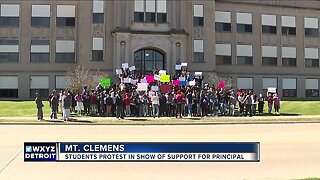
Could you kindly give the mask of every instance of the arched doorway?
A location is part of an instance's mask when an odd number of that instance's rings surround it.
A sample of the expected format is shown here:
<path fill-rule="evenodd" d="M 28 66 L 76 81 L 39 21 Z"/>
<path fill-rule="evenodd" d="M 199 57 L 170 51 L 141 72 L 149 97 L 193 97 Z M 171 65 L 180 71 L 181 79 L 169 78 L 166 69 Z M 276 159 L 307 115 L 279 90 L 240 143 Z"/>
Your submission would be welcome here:
<path fill-rule="evenodd" d="M 151 72 L 156 69 L 161 70 L 165 69 L 165 57 L 163 53 L 157 50 L 151 49 L 143 49 L 139 50 L 134 53 L 134 63 L 137 71 L 141 72 L 143 74 L 150 72 Z"/>

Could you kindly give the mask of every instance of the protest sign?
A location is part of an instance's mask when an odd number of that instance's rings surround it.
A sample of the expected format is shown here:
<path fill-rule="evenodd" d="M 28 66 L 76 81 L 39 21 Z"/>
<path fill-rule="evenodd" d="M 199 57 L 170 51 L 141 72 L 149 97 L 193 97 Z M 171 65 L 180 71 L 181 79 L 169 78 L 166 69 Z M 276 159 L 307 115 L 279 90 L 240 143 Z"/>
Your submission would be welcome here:
<path fill-rule="evenodd" d="M 160 77 L 160 82 L 170 82 L 170 75 L 168 75 L 162 74 Z"/>
<path fill-rule="evenodd" d="M 180 86 L 180 81 L 178 80 L 172 80 L 172 84 L 178 86 Z"/>
<path fill-rule="evenodd" d="M 130 68 L 129 66 L 129 71 L 134 71 L 136 69 L 135 66 L 131 66 Z"/>
<path fill-rule="evenodd" d="M 122 74 L 122 70 L 120 69 L 116 69 L 116 73 L 117 75 L 121 75 Z"/>
<path fill-rule="evenodd" d="M 187 67 L 187 63 L 181 63 L 182 68 L 183 67 Z"/>
<path fill-rule="evenodd" d="M 219 83 L 218 86 L 219 89 L 223 89 L 225 86 L 225 82 L 223 81 Z"/>
<path fill-rule="evenodd" d="M 165 74 L 164 75 L 166 74 L 166 70 L 161 70 L 160 69 L 159 74 L 161 75 Z"/>
<path fill-rule="evenodd" d="M 195 76 L 197 77 L 201 77 L 202 76 L 202 72 L 195 72 Z"/>
<path fill-rule="evenodd" d="M 102 78 L 100 81 L 100 82 L 103 88 L 104 87 L 110 87 L 111 83 L 111 79 L 109 78 Z"/>
<path fill-rule="evenodd" d="M 192 86 L 194 86 L 196 84 L 194 79 L 193 81 L 189 81 L 189 85 Z"/>
<path fill-rule="evenodd" d="M 146 76 L 146 81 L 149 83 L 153 83 L 154 81 L 154 76 Z"/>
<path fill-rule="evenodd" d="M 131 78 L 124 78 L 124 83 L 131 83 Z"/>
<path fill-rule="evenodd" d="M 148 89 L 148 83 L 138 83 L 137 87 L 137 91 L 147 91 Z"/>
<path fill-rule="evenodd" d="M 126 69 L 130 67 L 129 66 L 128 63 L 122 63 L 122 68 Z"/>
<path fill-rule="evenodd" d="M 152 86 L 151 89 L 153 91 L 159 91 L 159 87 L 157 86 Z"/>
<path fill-rule="evenodd" d="M 181 65 L 176 64 L 175 66 L 175 70 L 181 70 Z"/>
<path fill-rule="evenodd" d="M 172 91 L 172 90 L 171 86 L 167 84 L 164 84 L 160 86 L 161 92 L 162 93 L 167 93 Z"/>

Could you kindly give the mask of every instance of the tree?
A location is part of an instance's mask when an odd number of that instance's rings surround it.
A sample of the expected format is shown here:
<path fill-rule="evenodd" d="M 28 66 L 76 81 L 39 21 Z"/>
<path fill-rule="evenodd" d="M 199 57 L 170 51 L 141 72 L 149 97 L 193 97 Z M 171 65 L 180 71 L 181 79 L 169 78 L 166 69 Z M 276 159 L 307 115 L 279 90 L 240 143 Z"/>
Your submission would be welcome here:
<path fill-rule="evenodd" d="M 234 83 L 231 77 L 225 77 L 221 76 L 216 73 L 209 73 L 208 77 L 205 77 L 205 82 L 209 83 L 210 85 L 214 85 L 215 88 L 218 88 L 219 84 L 219 83 L 224 82 L 225 84 L 224 90 L 225 88 L 225 90 L 229 90 L 233 88 L 234 88 Z"/>
<path fill-rule="evenodd" d="M 80 65 L 78 65 L 72 68 L 67 72 L 66 81 L 67 88 L 73 91 L 74 92 L 80 92 L 82 91 L 84 86 L 87 86 L 89 90 L 94 89 L 100 82 L 101 78 L 105 77 L 109 77 L 108 76 L 107 74 L 102 72 L 98 69 L 97 70 L 91 69 L 87 67 Z"/>

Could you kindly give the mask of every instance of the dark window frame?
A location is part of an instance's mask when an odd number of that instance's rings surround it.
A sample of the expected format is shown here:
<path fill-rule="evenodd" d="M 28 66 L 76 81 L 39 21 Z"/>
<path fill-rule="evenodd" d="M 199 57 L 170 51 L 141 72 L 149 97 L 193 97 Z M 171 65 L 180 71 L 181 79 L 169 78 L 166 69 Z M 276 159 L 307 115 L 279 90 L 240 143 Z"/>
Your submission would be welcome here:
<path fill-rule="evenodd" d="M 75 27 L 75 17 L 56 17 L 56 27 Z"/>
<path fill-rule="evenodd" d="M 283 95 L 282 93 L 283 97 L 297 97 L 297 89 L 283 89 Z"/>
<path fill-rule="evenodd" d="M 311 59 L 305 58 L 305 67 L 314 68 L 319 68 L 319 59 Z M 311 64 L 310 65 L 306 62 L 309 61 L 311 61 Z"/>
<path fill-rule="evenodd" d="M 35 63 L 46 63 L 50 62 L 50 55 L 49 51 L 48 53 L 46 53 L 30 52 L 30 62 Z"/>
<path fill-rule="evenodd" d="M 50 17 L 31 17 L 31 26 L 34 27 L 50 27 L 51 19 Z"/>
<path fill-rule="evenodd" d="M 92 20 L 93 24 L 103 24 L 104 22 L 105 17 L 104 19 L 104 13 L 93 13 Z"/>
<path fill-rule="evenodd" d="M 92 50 L 92 61 L 103 61 L 104 59 L 104 55 L 103 57 L 104 53 L 103 55 L 103 50 Z"/>
<path fill-rule="evenodd" d="M 319 29 L 313 28 L 305 28 L 305 37 L 309 37 L 310 38 L 315 37 L 319 37 Z"/>
<path fill-rule="evenodd" d="M 230 32 L 232 31 L 232 27 L 231 23 L 225 23 L 219 22 L 215 22 L 215 31 L 218 32 Z"/>
<path fill-rule="evenodd" d="M 17 89 L 0 89 L 0 98 L 18 98 L 18 94 L 19 90 Z"/>
<path fill-rule="evenodd" d="M 203 27 L 204 25 L 204 17 L 193 17 L 193 27 Z"/>
<path fill-rule="evenodd" d="M 20 25 L 20 17 L 0 17 L 0 27 L 19 27 Z"/>
<path fill-rule="evenodd" d="M 39 93 L 41 98 L 44 99 L 48 97 L 49 95 L 49 89 L 31 89 L 30 87 L 30 92 L 29 96 L 32 100 L 33 98 L 34 100 L 36 93 Z"/>
<path fill-rule="evenodd" d="M 20 53 L 18 52 L 0 52 L 0 62 L 19 62 L 20 58 Z M 2 59 L 2 56 L 8 56 L 7 60 Z"/>
<path fill-rule="evenodd" d="M 296 27 L 288 27 L 282 26 L 282 35 L 291 36 L 296 36 Z"/>
<path fill-rule="evenodd" d="M 305 92 L 305 97 L 319 97 L 319 89 L 306 89 Z"/>
<path fill-rule="evenodd" d="M 276 35 L 277 33 L 277 26 L 262 25 L 262 34 L 272 34 Z"/>
<path fill-rule="evenodd" d="M 237 56 L 237 65 L 243 65 L 247 66 L 248 65 L 253 65 L 253 57 L 251 56 Z M 242 63 L 239 63 L 240 62 Z"/>
<path fill-rule="evenodd" d="M 204 52 L 193 52 L 193 62 L 196 63 L 204 63 L 205 62 L 204 59 Z"/>
<path fill-rule="evenodd" d="M 56 51 L 55 56 L 55 62 L 58 63 L 76 63 L 75 54 L 75 52 L 71 53 L 57 53 Z M 67 59 L 68 59 L 68 61 L 64 61 Z"/>

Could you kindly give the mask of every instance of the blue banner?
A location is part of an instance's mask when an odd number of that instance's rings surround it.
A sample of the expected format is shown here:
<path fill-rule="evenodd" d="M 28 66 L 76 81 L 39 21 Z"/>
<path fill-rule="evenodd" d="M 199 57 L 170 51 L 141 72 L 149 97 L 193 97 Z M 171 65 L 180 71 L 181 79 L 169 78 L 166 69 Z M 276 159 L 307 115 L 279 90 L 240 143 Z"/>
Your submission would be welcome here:
<path fill-rule="evenodd" d="M 57 161 L 57 148 L 56 143 L 49 143 L 31 142 L 28 142 L 24 143 L 24 161 Z"/>
<path fill-rule="evenodd" d="M 228 142 L 224 143 L 210 142 L 122 142 L 117 143 L 113 142 L 106 143 L 98 142 L 92 143 L 94 142 L 83 143 L 85 142 L 77 143 L 73 143 L 59 143 L 59 152 L 62 153 L 258 153 L 259 149 L 259 142 Z"/>

